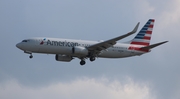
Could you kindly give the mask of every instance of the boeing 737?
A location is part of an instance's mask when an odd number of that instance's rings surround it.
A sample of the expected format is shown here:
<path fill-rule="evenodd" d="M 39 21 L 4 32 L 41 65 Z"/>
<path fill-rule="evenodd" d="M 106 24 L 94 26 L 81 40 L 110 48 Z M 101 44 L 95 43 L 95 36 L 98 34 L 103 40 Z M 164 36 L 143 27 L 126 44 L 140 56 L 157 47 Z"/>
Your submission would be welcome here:
<path fill-rule="evenodd" d="M 84 65 L 86 63 L 85 60 L 88 59 L 93 62 L 97 57 L 102 58 L 121 58 L 135 56 L 139 56 L 146 53 L 150 52 L 152 48 L 156 47 L 169 41 L 166 41 L 150 45 L 150 42 L 153 28 L 155 20 L 153 19 L 149 19 L 139 32 L 131 41 L 124 43 L 117 43 L 117 41 L 129 36 L 133 34 L 137 31 L 139 24 L 139 22 L 132 31 L 120 36 L 104 41 L 99 41 L 101 42 L 95 41 L 80 40 L 66 39 L 57 38 L 39 37 L 22 40 L 23 41 L 15 45 L 17 47 L 23 51 L 24 51 L 24 53 L 30 54 L 29 58 L 33 58 L 32 53 L 54 54 L 55 54 L 55 59 L 58 61 L 69 62 L 73 59 L 78 57 L 81 61 L 80 60 L 80 65 Z"/>

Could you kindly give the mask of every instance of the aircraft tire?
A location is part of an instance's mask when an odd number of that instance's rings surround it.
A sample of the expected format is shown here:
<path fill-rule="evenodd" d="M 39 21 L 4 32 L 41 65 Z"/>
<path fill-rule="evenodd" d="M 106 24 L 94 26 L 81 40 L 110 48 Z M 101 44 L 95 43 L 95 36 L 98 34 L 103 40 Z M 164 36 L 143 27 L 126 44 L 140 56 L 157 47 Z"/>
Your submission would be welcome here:
<path fill-rule="evenodd" d="M 90 57 L 90 61 L 95 61 L 96 58 L 94 57 Z"/>
<path fill-rule="evenodd" d="M 31 54 L 29 57 L 30 59 L 34 57 L 32 56 Z"/>
<path fill-rule="evenodd" d="M 85 65 L 86 62 L 83 60 L 81 60 L 80 63 L 80 65 Z"/>

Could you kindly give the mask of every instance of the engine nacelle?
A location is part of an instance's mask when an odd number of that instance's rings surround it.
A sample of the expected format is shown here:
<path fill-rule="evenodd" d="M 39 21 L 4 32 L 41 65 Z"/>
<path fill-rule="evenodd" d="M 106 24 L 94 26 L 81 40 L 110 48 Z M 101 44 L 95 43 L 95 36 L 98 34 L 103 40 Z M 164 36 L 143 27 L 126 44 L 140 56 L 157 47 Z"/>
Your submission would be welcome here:
<path fill-rule="evenodd" d="M 63 55 L 57 54 L 55 56 L 56 61 L 57 61 L 70 62 L 73 58 L 70 56 Z"/>
<path fill-rule="evenodd" d="M 88 51 L 89 52 L 85 47 L 78 46 L 76 46 L 72 48 L 72 53 L 76 55 L 88 55 Z"/>

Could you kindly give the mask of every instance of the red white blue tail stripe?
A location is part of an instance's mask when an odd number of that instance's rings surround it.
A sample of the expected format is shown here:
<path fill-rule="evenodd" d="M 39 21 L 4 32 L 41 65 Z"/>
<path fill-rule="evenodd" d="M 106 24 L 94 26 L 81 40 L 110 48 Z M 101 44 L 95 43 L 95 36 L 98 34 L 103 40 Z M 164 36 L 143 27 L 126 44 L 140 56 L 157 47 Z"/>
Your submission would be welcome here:
<path fill-rule="evenodd" d="M 130 44 L 140 45 L 145 46 L 149 46 L 151 38 L 153 28 L 155 20 L 153 19 L 149 19 L 145 25 L 144 26 L 135 37 L 131 42 Z"/>

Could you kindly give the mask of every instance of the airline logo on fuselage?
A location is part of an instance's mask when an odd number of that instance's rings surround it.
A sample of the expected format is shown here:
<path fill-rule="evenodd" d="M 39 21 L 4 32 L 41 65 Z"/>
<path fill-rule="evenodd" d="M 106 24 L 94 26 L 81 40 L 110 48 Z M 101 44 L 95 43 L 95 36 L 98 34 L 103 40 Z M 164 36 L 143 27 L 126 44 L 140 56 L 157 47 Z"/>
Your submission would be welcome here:
<path fill-rule="evenodd" d="M 47 42 L 42 41 L 40 44 L 41 45 L 45 43 L 47 44 L 45 45 L 58 46 L 66 46 L 70 47 L 79 46 L 80 44 L 76 42 L 72 42 L 62 41 L 57 41 L 47 40 Z"/>
<path fill-rule="evenodd" d="M 43 45 L 45 40 L 47 39 L 45 37 L 42 42 L 41 40 L 40 46 L 41 45 Z"/>

